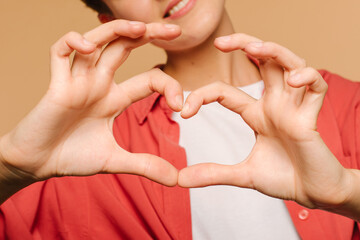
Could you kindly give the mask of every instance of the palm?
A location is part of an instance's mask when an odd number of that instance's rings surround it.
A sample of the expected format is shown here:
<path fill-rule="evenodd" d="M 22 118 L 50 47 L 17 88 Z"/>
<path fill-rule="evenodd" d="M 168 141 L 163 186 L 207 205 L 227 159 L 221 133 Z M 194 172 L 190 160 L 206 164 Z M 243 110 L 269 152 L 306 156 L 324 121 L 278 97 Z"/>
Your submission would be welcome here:
<path fill-rule="evenodd" d="M 246 164 L 251 165 L 252 173 L 251 181 L 254 188 L 269 195 L 286 199 L 292 199 L 295 195 L 293 186 L 298 182 L 295 179 L 297 172 L 296 161 L 291 160 L 295 157 L 289 151 L 289 143 L 297 138 L 298 140 L 307 138 L 306 133 L 314 132 L 312 126 L 306 126 L 300 119 L 303 113 L 296 111 L 284 111 L 284 109 L 293 109 L 288 106 L 293 104 L 283 97 L 265 93 L 264 97 L 254 104 L 248 109 L 244 111 L 245 116 L 247 111 L 253 111 L 255 119 L 245 119 L 256 133 L 256 142 Z M 255 176 L 262 176 L 261 178 Z"/>
<path fill-rule="evenodd" d="M 120 110 L 122 105 L 120 102 L 123 97 L 115 94 L 116 84 L 110 87 L 104 86 L 100 87 L 108 87 L 107 91 L 102 89 L 100 94 L 94 90 L 97 94 L 92 94 L 88 91 L 81 91 L 75 98 L 70 100 L 69 105 L 65 108 L 59 110 L 61 116 L 70 115 L 66 117 L 66 122 L 62 127 L 69 135 L 62 136 L 59 140 L 60 144 L 56 144 L 54 154 L 46 161 L 54 161 L 55 166 L 57 166 L 56 173 L 65 175 L 70 172 L 88 175 L 93 174 L 103 169 L 105 161 L 110 158 L 109 154 L 113 152 L 115 148 L 111 125 L 114 114 Z M 75 158 L 78 159 L 76 165 L 67 164 L 69 160 L 74 158 L 73 153 L 79 155 Z M 106 102 L 112 102 L 112 104 L 106 104 Z"/>
<path fill-rule="evenodd" d="M 55 147 L 46 163 L 44 167 L 48 168 L 50 165 L 50 171 L 53 171 L 52 175 L 58 175 L 62 176 L 67 175 L 92 175 L 101 172 L 105 172 L 107 162 L 109 162 L 112 158 L 111 154 L 120 150 L 116 144 L 112 135 L 111 130 L 109 127 L 110 120 L 93 117 L 86 117 L 77 123 L 77 126 L 70 126 L 70 128 L 76 128 L 71 134 L 64 139 L 60 139 L 60 144 Z M 49 172 L 49 169 L 44 169 L 44 171 Z"/>
<path fill-rule="evenodd" d="M 247 185 L 259 191 L 271 196 L 284 199 L 295 199 L 296 191 L 301 190 L 302 186 L 295 186 L 302 182 L 297 179 L 301 172 L 301 162 L 297 160 L 296 146 L 292 144 L 294 141 L 299 142 L 310 140 L 319 134 L 316 131 L 316 118 L 310 118 L 317 115 L 316 110 L 307 108 L 294 102 L 294 93 L 271 91 L 265 93 L 260 100 L 250 104 L 242 111 L 243 118 L 256 133 L 256 142 L 251 153 L 246 162 L 238 165 L 245 165 L 252 171 L 247 171 L 249 175 L 247 179 L 242 179 L 242 181 L 249 181 L 246 183 L 242 182 L 241 185 Z M 304 90 L 294 90 L 299 94 Z"/>

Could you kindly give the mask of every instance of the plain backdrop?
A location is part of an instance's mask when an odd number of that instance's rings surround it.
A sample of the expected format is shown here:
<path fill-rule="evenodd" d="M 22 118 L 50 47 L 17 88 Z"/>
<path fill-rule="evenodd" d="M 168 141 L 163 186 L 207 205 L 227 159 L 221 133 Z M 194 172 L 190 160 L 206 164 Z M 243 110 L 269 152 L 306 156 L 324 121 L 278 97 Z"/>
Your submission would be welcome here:
<path fill-rule="evenodd" d="M 0 136 L 8 131 L 35 106 L 47 89 L 50 77 L 49 68 L 49 48 L 56 40 L 69 31 L 75 31 L 83 33 L 99 25 L 96 13 L 86 8 L 80 0 L 50 0 L 10 1 L 0 0 L 0 26 L 1 31 L 0 44 L 0 109 L 1 113 L 0 122 Z M 360 51 L 360 0 L 303 0 L 299 1 L 287 0 L 227 0 L 227 8 L 234 22 L 236 30 L 256 36 L 264 40 L 277 42 L 289 48 L 299 55 L 307 60 L 308 64 L 316 68 L 327 69 L 355 81 L 360 81 L 359 57 Z M 165 61 L 165 55 L 158 48 L 148 45 L 133 52 L 129 59 L 121 68 L 116 76 L 116 82 L 121 81 Z M 202 1 L 217 1 L 215 0 L 198 0 Z"/>

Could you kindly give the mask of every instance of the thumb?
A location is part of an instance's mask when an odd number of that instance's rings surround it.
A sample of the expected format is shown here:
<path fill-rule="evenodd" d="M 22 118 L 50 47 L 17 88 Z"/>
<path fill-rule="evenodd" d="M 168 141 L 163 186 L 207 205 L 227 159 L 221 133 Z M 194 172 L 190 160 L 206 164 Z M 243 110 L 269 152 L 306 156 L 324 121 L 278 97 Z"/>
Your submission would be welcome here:
<path fill-rule="evenodd" d="M 135 153 L 131 153 L 124 150 L 119 147 L 111 156 L 109 160 L 106 163 L 103 170 L 104 173 L 127 174 L 132 174 L 142 176 L 159 183 L 168 186 L 174 186 L 177 184 L 178 176 L 178 170 L 172 165 L 167 161 L 157 156 L 151 154 Z"/>
<path fill-rule="evenodd" d="M 231 185 L 246 188 L 252 188 L 251 180 L 247 165 L 246 166 L 245 162 L 235 165 L 224 165 L 212 163 L 204 163 L 191 166 L 183 169 L 179 172 L 179 176 L 178 181 L 179 186 L 188 188 L 209 186 L 212 185 Z"/>

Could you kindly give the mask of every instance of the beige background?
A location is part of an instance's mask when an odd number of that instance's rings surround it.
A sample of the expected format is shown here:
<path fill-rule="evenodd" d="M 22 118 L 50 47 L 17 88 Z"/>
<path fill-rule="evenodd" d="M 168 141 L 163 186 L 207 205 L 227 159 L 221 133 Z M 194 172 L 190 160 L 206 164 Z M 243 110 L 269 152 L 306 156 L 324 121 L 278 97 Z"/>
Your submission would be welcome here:
<path fill-rule="evenodd" d="M 49 72 L 48 49 L 57 39 L 70 30 L 84 32 L 98 25 L 95 13 L 85 8 L 79 0 L 44 0 L 22 1 L 9 1 L 1 0 L 0 5 L 1 12 L 0 17 L 1 34 L 0 41 L 0 109 L 1 113 L 0 122 L 0 136 L 11 129 L 39 100 L 46 90 L 49 82 Z M 360 13 L 360 0 L 303 0 L 299 1 L 279 0 L 227 0 L 227 6 L 235 24 L 237 31 L 254 35 L 263 39 L 278 42 L 288 47 L 307 60 L 309 64 L 317 68 L 324 68 L 340 74 L 354 80 L 360 80 L 360 69 L 358 69 L 360 49 Z M 150 68 L 155 64 L 165 60 L 163 53 L 154 47 L 148 46 L 134 52 L 126 63 L 120 70 L 117 76 L 117 82 Z"/>

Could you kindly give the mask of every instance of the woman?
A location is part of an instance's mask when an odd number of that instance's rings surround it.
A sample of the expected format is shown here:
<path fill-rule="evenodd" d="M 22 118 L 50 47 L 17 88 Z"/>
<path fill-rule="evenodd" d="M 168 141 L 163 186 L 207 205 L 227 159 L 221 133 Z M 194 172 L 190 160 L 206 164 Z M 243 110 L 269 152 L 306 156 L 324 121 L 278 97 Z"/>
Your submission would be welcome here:
<path fill-rule="evenodd" d="M 235 34 L 222 0 L 157 1 L 131 0 L 88 1 L 91 6 L 99 6 L 99 19 L 105 24 L 83 35 L 71 33 L 59 40 L 52 48 L 52 79 L 49 90 L 37 107 L 24 119 L 14 131 L 1 138 L 0 149 L 2 164 L 2 201 L 29 184 L 56 176 L 86 176 L 101 173 L 127 173 L 141 175 L 168 186 L 197 187 L 220 184 L 237 186 L 242 188 L 217 187 L 187 190 L 179 187 L 168 188 L 137 176 L 121 175 L 96 175 L 91 177 L 52 179 L 34 184 L 15 195 L 2 206 L 4 228 L 7 236 L 30 238 L 37 236 L 72 238 L 90 237 L 101 238 L 159 239 L 262 238 L 285 239 L 331 237 L 335 238 L 357 236 L 354 221 L 334 214 L 309 210 L 302 207 L 316 208 L 342 214 L 358 221 L 360 213 L 357 183 L 359 175 L 357 168 L 356 135 L 357 107 L 359 100 L 359 86 L 325 72 L 321 75 L 288 50 L 274 43 L 265 43 L 258 39 L 242 34 Z M 113 82 L 114 72 L 128 56 L 130 50 L 150 41 L 167 52 L 168 60 L 162 67 L 137 76 L 119 85 Z M 174 111 L 180 111 L 184 119 L 193 116 L 202 104 L 218 101 L 224 108 L 214 105 L 207 106 L 189 122 L 182 121 Z M 68 58 L 73 50 L 78 51 L 71 67 Z M 293 200 L 303 206 L 290 202 L 284 203 L 269 197 Z M 334 89 L 346 89 L 346 96 L 340 96 Z M 183 106 L 182 89 L 186 90 L 187 100 Z M 261 195 L 243 188 L 252 188 L 269 196 Z M 324 77 L 329 85 L 329 94 L 325 97 L 327 87 Z M 155 94 L 143 99 L 154 91 L 166 96 Z M 255 131 L 256 138 L 245 122 Z M 229 115 L 225 107 L 235 112 Z M 234 166 L 217 165 L 238 163 Z M 200 162 L 204 164 L 185 167 Z M 22 225 L 15 219 L 23 219 Z"/>

